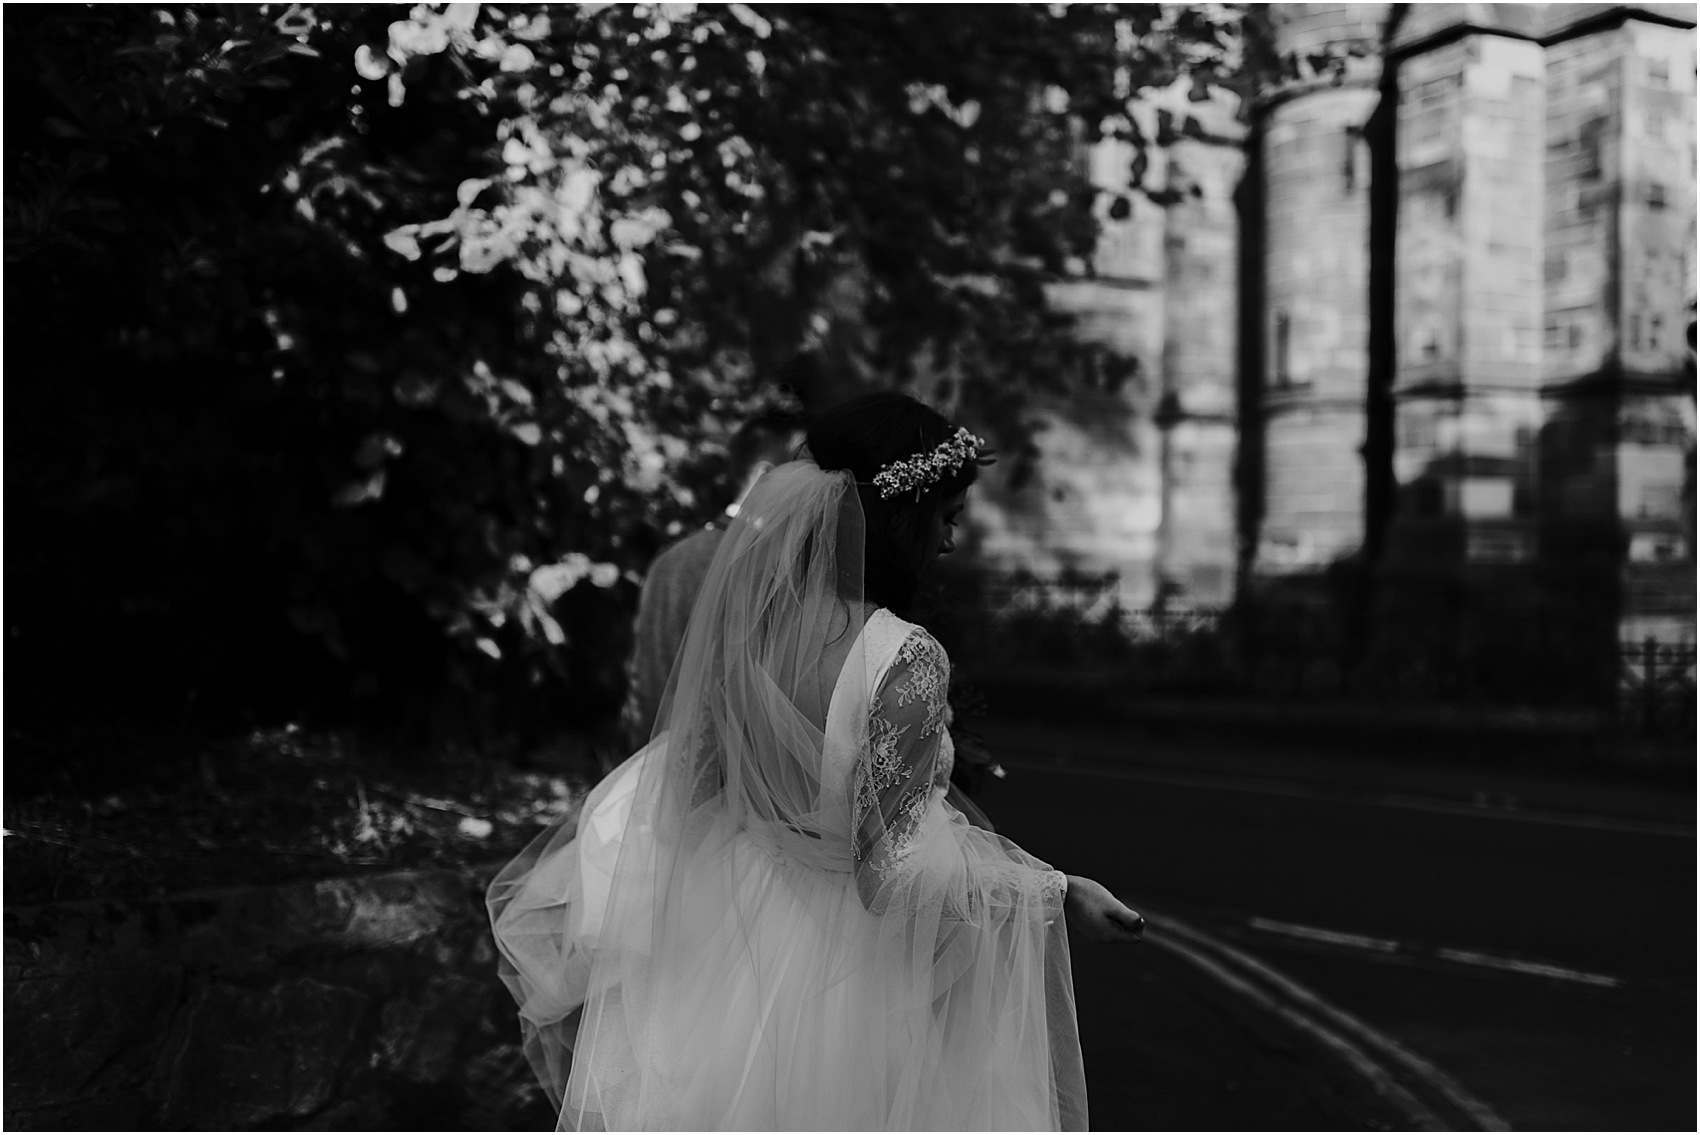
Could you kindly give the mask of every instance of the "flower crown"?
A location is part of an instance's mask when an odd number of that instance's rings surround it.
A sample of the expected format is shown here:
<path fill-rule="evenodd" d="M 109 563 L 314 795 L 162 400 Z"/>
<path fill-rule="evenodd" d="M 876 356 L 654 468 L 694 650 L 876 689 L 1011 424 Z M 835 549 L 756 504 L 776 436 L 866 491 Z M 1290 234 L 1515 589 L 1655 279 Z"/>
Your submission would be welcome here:
<path fill-rule="evenodd" d="M 964 427 L 958 429 L 951 437 L 929 452 L 883 465 L 872 480 L 883 500 L 911 490 L 919 494 L 921 489 L 938 481 L 945 475 L 978 458 L 979 447 L 986 443 Z"/>

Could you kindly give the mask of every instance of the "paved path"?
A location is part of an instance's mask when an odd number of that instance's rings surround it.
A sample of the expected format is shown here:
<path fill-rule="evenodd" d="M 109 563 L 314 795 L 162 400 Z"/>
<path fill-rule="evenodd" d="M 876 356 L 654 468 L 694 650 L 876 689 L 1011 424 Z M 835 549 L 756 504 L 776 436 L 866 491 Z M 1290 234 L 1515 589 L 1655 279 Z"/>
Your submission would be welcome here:
<path fill-rule="evenodd" d="M 981 797 L 1004 832 L 1061 867 L 1093 875 L 1156 914 L 1150 943 L 1131 952 L 1076 946 L 1077 984 L 1095 1127 L 1193 1129 L 1468 1128 L 1691 1128 L 1694 1121 L 1693 794 L 1538 774 L 1152 746 L 1121 732 L 1002 722 L 983 731 L 1012 774 Z"/>

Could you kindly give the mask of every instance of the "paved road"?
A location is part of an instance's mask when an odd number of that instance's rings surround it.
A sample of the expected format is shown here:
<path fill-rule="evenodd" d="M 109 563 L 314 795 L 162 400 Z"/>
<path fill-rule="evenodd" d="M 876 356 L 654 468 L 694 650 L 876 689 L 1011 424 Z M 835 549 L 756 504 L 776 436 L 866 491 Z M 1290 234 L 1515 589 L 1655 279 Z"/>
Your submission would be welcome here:
<path fill-rule="evenodd" d="M 1064 869 L 1094 875 L 1131 901 L 1181 918 L 1302 984 L 1446 1073 L 1513 1129 L 1693 1129 L 1696 1123 L 1694 793 L 1598 787 L 1581 780 L 1448 769 L 1161 751 L 1106 731 L 1065 733 L 1052 726 L 1004 723 L 983 730 L 1011 774 L 980 797 L 1003 832 Z M 1277 1033 L 1227 1045 L 1218 1019 L 1235 1012 L 1147 945 L 1138 959 L 1077 947 L 1077 985 L 1096 1129 L 1364 1127 L 1323 1083 L 1301 1072 Z M 1206 1057 L 1213 1042 L 1225 1053 L 1219 1069 Z"/>

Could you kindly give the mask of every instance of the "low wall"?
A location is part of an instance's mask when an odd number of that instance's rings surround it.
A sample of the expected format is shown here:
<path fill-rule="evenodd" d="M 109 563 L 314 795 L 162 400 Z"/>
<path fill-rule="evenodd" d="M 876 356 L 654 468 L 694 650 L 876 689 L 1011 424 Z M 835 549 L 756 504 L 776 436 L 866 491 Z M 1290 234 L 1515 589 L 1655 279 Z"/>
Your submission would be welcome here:
<path fill-rule="evenodd" d="M 519 1050 L 513 1003 L 498 979 L 481 893 L 493 867 L 462 871 L 426 870 L 184 894 L 156 901 L 54 903 L 5 909 L 5 1126 L 10 1129 L 548 1129 L 554 1119 Z"/>

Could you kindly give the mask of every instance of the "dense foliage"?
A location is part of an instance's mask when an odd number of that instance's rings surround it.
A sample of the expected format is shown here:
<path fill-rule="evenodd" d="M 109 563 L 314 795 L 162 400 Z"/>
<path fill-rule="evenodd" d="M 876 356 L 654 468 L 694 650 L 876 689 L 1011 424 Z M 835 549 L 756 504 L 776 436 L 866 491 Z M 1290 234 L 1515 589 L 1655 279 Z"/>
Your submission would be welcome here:
<path fill-rule="evenodd" d="M 6 56 L 7 616 L 10 728 L 132 721 L 194 726 L 322 709 L 446 727 L 449 717 L 543 727 L 603 714 L 618 697 L 624 620 L 639 571 L 659 540 L 713 506 L 727 428 L 766 397 L 784 359 L 814 360 L 789 375 L 815 407 L 862 383 L 908 381 L 920 371 L 1024 466 L 1027 397 L 1041 386 L 1112 376 L 1123 364 L 1077 342 L 1044 302 L 1045 284 L 1087 264 L 1104 200 L 1083 178 L 1080 148 L 1107 130 L 1141 140 L 1126 101 L 1148 85 L 1221 80 L 1236 65 L 1232 11 L 1141 6 L 934 6 L 457 5 L 8 6 Z"/>

